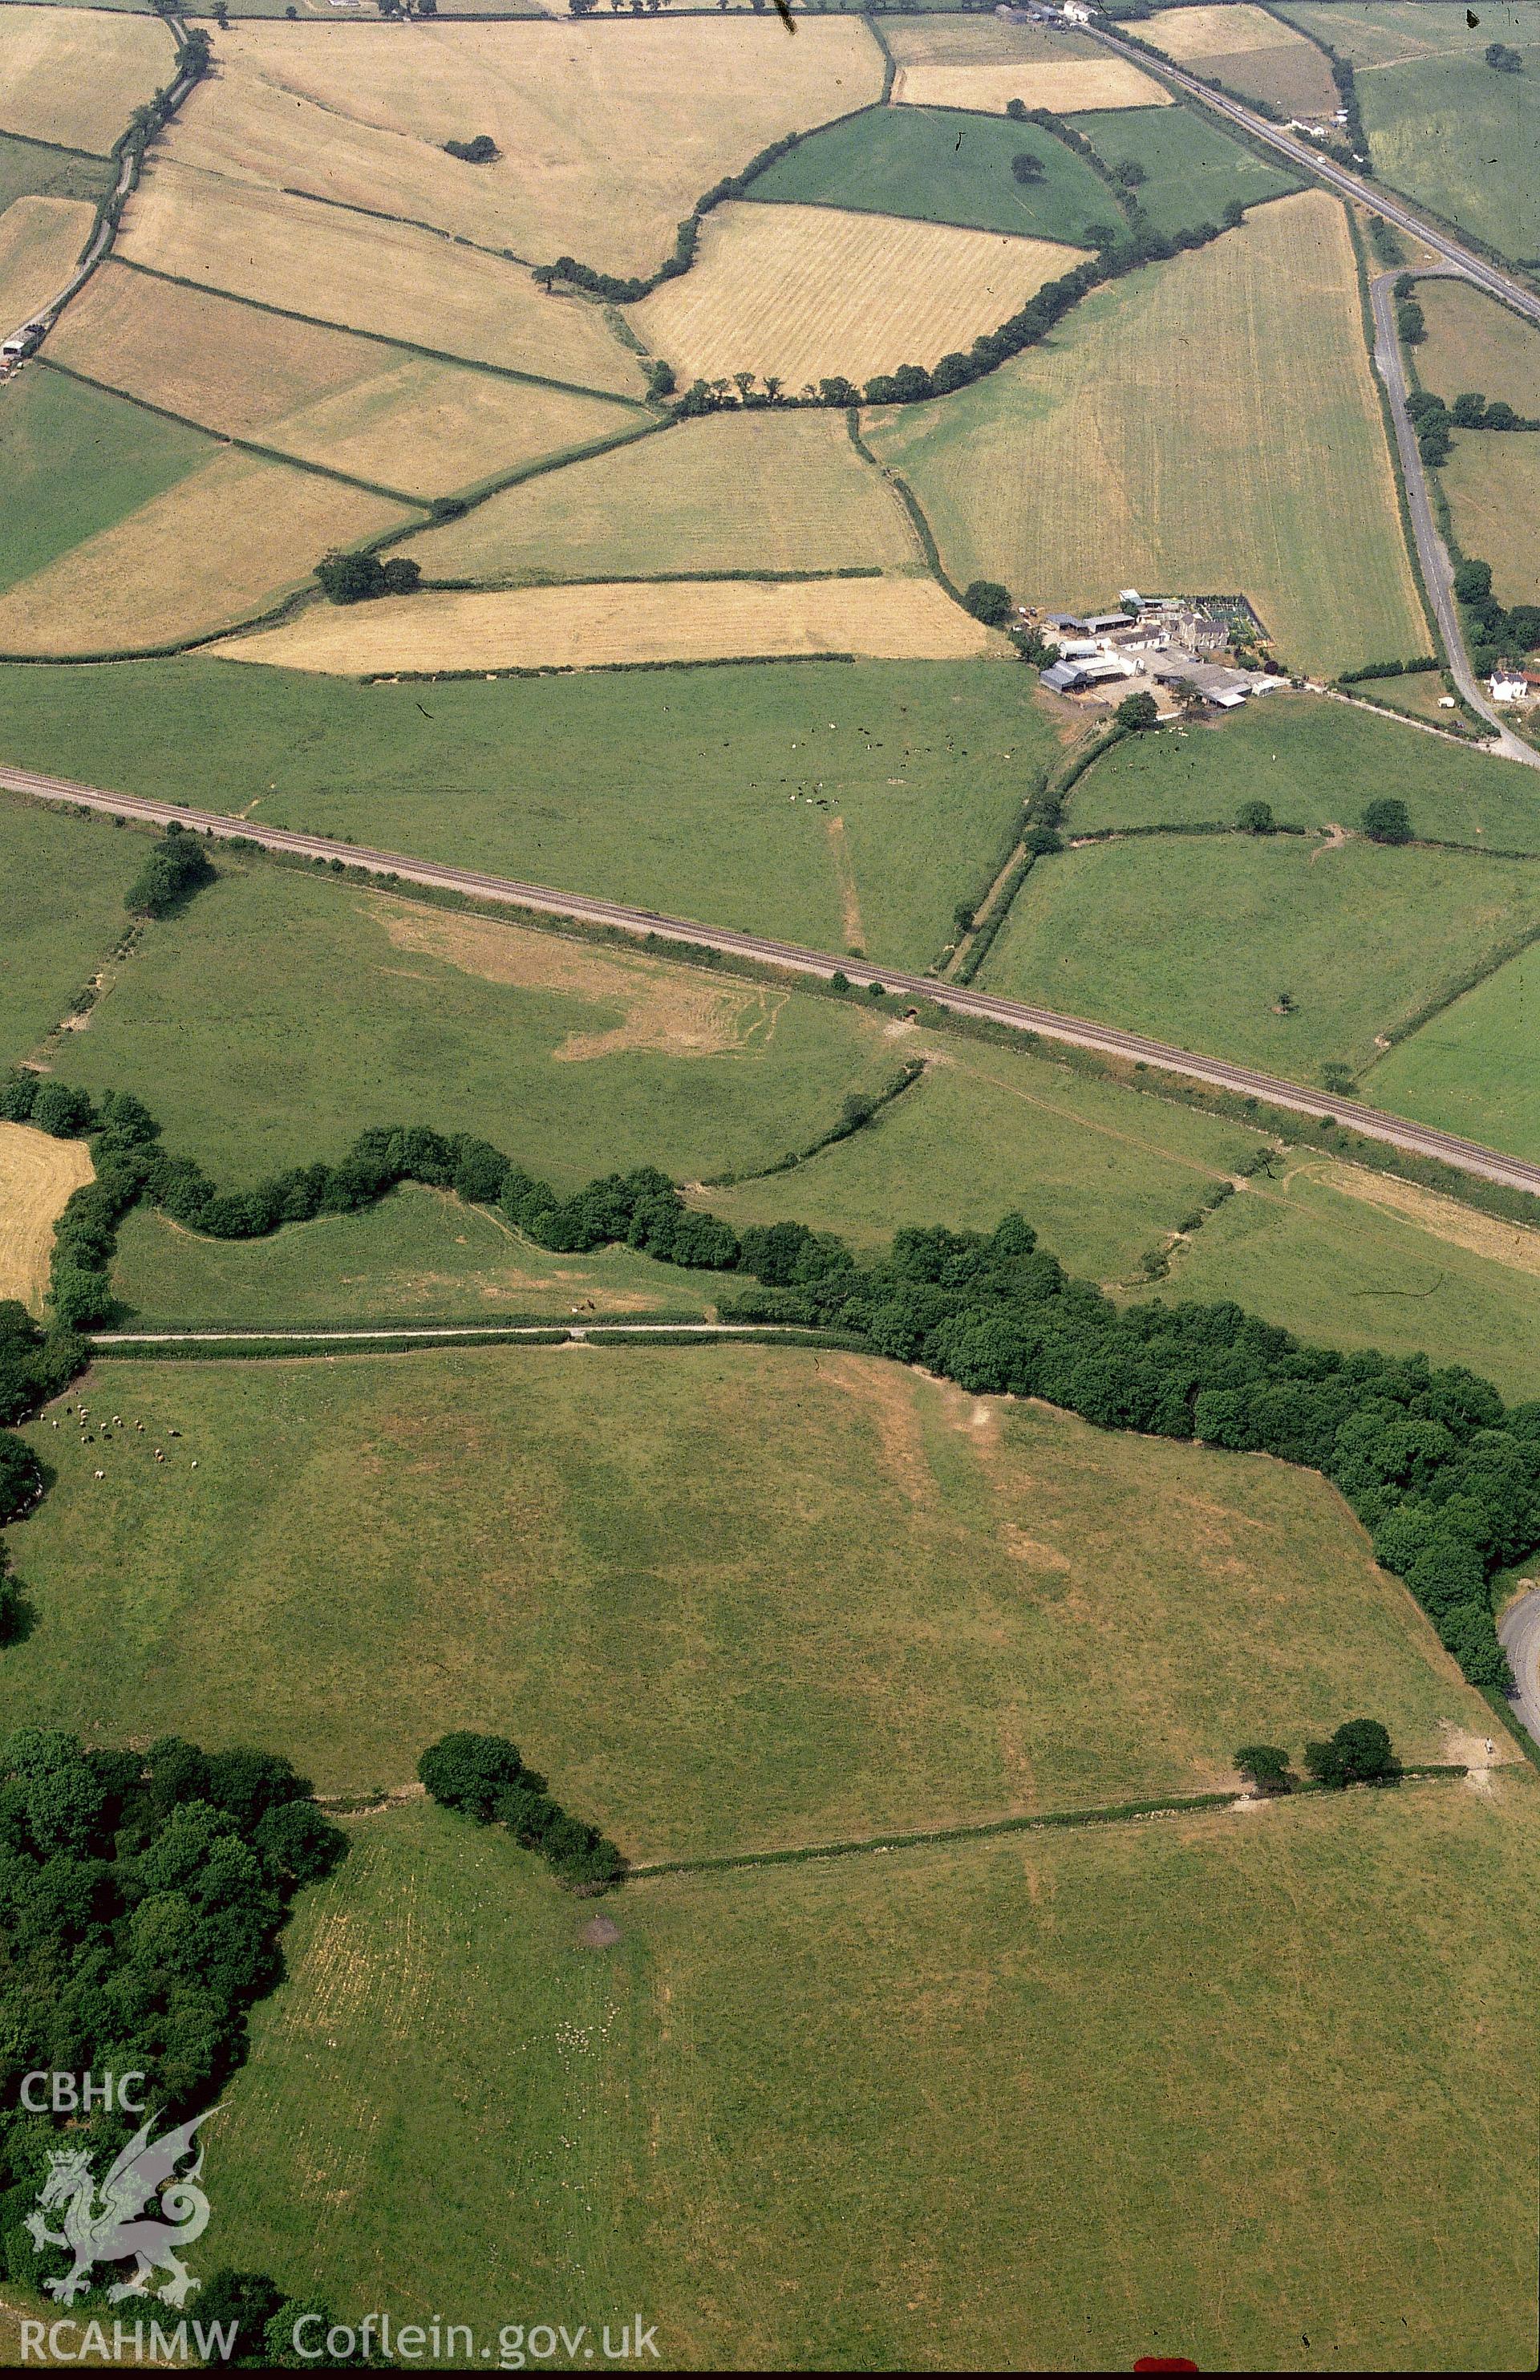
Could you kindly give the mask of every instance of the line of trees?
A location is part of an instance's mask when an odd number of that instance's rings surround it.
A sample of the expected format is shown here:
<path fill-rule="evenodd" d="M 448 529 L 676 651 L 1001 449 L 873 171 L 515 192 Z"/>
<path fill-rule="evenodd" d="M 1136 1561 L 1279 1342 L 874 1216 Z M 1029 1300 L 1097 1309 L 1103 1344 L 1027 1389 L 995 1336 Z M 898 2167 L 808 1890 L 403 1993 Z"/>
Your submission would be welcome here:
<path fill-rule="evenodd" d="M 215 880 L 216 874 L 201 840 L 174 820 L 152 846 L 143 867 L 125 895 L 125 906 L 132 913 L 164 918 L 184 905 L 196 891 Z"/>
<path fill-rule="evenodd" d="M 109 1266 L 120 1216 L 145 1197 L 193 1230 L 229 1239 L 264 1235 L 289 1220 L 366 1207 L 405 1179 L 454 1189 L 465 1199 L 492 1206 L 541 1247 L 575 1254 L 623 1243 L 662 1262 L 742 1276 L 740 1293 L 718 1299 L 724 1319 L 833 1329 L 897 1361 L 920 1363 L 974 1392 L 1040 1396 L 1101 1426 L 1262 1452 L 1322 1471 L 1340 1489 L 1372 1536 L 1377 1560 L 1403 1578 L 1471 1680 L 1493 1693 L 1510 1677 L 1495 1634 L 1489 1580 L 1540 1545 L 1540 1400 L 1508 1409 L 1495 1388 L 1464 1367 L 1306 1344 L 1229 1302 L 1117 1306 L 1093 1283 L 1070 1278 L 1020 1214 L 1008 1214 L 992 1233 L 954 1232 L 941 1225 L 899 1232 L 885 1257 L 862 1266 L 842 1240 L 794 1221 L 744 1229 L 687 1205 L 668 1177 L 652 1167 L 600 1177 L 566 1197 L 478 1136 L 403 1126 L 365 1131 L 338 1163 L 295 1169 L 246 1191 L 217 1191 L 193 1161 L 163 1150 L 156 1123 L 132 1094 L 111 1094 L 97 1110 L 81 1092 L 74 1130 L 90 1134 L 97 1179 L 72 1195 L 57 1224 L 52 1291 L 55 1356 L 69 1350 L 67 1335 L 114 1314 Z M 0 1115 L 36 1120 L 39 1078 L 16 1075 L 0 1087 Z M 47 1362 L 42 1345 L 19 1349 L 20 1366 Z"/>
<path fill-rule="evenodd" d="M 613 303 L 635 303 L 664 283 L 687 272 L 696 256 L 701 218 L 725 201 L 742 196 L 748 184 L 801 142 L 802 133 L 793 130 L 758 152 L 738 174 L 723 177 L 698 198 L 691 213 L 677 225 L 674 250 L 650 276 L 618 276 L 598 270 L 566 254 L 533 269 L 533 279 L 547 291 L 558 281 Z"/>
<path fill-rule="evenodd" d="M 1390 1785 L 1400 1780 L 1403 1771 L 1383 1722 L 1362 1718 L 1340 1724 L 1329 1739 L 1306 1744 L 1303 1763 L 1308 1776 L 1327 1790 L 1343 1790 L 1353 1784 Z M 1286 1748 L 1266 1744 L 1243 1745 L 1235 1755 L 1237 1768 L 1256 1791 L 1270 1797 L 1291 1792 L 1298 1782 Z"/>
<path fill-rule="evenodd" d="M 421 1754 L 417 1775 L 431 1800 L 471 1817 L 478 1825 L 504 1825 L 522 1846 L 538 1852 L 560 1881 L 589 1892 L 606 1888 L 624 1876 L 626 1863 L 616 1846 L 593 1827 L 569 1814 L 550 1795 L 546 1777 L 525 1764 L 516 1747 L 507 1738 L 459 1730 L 446 1735 Z"/>
<path fill-rule="evenodd" d="M 333 550 L 316 565 L 314 575 L 330 602 L 340 605 L 417 592 L 421 581 L 421 565 L 409 556 L 391 555 L 382 561 L 376 553 Z"/>
<path fill-rule="evenodd" d="M 1504 658 L 1520 656 L 1540 647 L 1540 605 L 1518 605 L 1506 609 L 1492 593 L 1492 565 L 1479 559 L 1470 557 L 1459 563 L 1453 577 L 1453 590 L 1464 612 L 1473 664 L 1479 670 L 1490 669 Z"/>

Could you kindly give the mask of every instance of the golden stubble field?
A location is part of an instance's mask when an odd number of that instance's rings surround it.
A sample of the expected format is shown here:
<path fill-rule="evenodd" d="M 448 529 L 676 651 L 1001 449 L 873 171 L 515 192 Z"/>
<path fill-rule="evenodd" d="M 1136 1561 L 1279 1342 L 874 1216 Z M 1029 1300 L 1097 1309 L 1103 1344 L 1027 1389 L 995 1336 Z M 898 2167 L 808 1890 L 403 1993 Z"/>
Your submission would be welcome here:
<path fill-rule="evenodd" d="M 1228 5 L 1165 9 L 1137 28 L 1141 37 L 1177 63 L 1218 79 L 1246 95 L 1263 97 L 1308 117 L 1328 116 L 1340 104 L 1324 53 L 1312 41 L 1246 0 L 1228 0 Z"/>
<path fill-rule="evenodd" d="M 410 517 L 400 505 L 337 482 L 244 454 L 225 452 L 0 597 L 0 652 L 22 655 L 71 655 L 152 648 L 236 624 L 305 581 L 327 550 L 371 537 Z"/>
<path fill-rule="evenodd" d="M 28 1125 L 0 1123 L 0 1299 L 18 1299 L 39 1313 L 48 1277 L 54 1225 L 73 1190 L 93 1178 L 90 1149 L 82 1140 L 59 1140 Z"/>
<path fill-rule="evenodd" d="M 418 496 L 449 492 L 552 454 L 622 433 L 646 417 L 612 402 L 439 362 L 344 332 L 285 319 L 216 295 L 107 264 L 70 306 L 51 343 L 51 355 L 91 378 L 225 434 L 246 437 L 364 480 Z"/>
<path fill-rule="evenodd" d="M 1354 259 L 1341 206 L 1321 191 L 1273 200 L 1216 243 L 1093 293 L 1047 342 L 952 397 L 871 417 L 867 440 L 914 486 L 953 578 L 997 577 L 1036 601 L 1081 607 L 1132 585 L 1247 594 L 1293 666 L 1329 672 L 1426 649 L 1427 632 L 1405 550 L 1388 453 L 1363 335 Z"/>
<path fill-rule="evenodd" d="M 924 566 L 916 533 L 895 493 L 860 456 L 849 438 L 843 415 L 825 409 L 734 409 L 685 424 L 506 491 L 456 521 L 423 533 L 408 549 L 430 577 L 542 580 L 654 575 L 664 571 Z"/>
<path fill-rule="evenodd" d="M 104 155 L 127 127 L 132 111 L 175 79 L 176 53 L 167 28 L 148 15 L 50 6 L 8 5 L 0 9 L 0 130 Z"/>
<path fill-rule="evenodd" d="M 0 215 L 0 312 L 8 330 L 55 296 L 68 278 L 91 229 L 95 211 L 86 202 L 29 195 L 16 200 Z"/>
<path fill-rule="evenodd" d="M 772 583 L 731 580 L 536 588 L 506 591 L 427 591 L 409 599 L 335 609 L 319 604 L 273 631 L 235 638 L 215 649 L 224 658 L 344 674 L 527 668 L 584 669 L 649 662 L 851 653 L 871 658 L 964 659 L 1009 650 L 1004 639 L 978 625 L 928 577 Z"/>
<path fill-rule="evenodd" d="M 681 381 L 726 377 L 740 370 L 779 377 L 793 393 L 826 375 L 843 375 L 859 383 L 907 362 L 929 367 L 1017 311 L 1037 290 L 1077 262 L 1082 252 L 1056 243 L 820 206 L 728 202 L 706 218 L 696 264 L 688 273 L 665 284 L 635 310 L 638 328 L 655 352 L 667 357 Z"/>
<path fill-rule="evenodd" d="M 884 37 L 898 67 L 892 94 L 892 103 L 1000 113 L 1009 100 L 1019 96 L 1028 107 L 1049 107 L 1059 113 L 1170 103 L 1170 95 L 1158 82 L 1085 37 L 1001 22 L 991 17 L 968 18 L 943 15 L 891 20 L 884 25 Z"/>
<path fill-rule="evenodd" d="M 1420 280 L 1414 293 L 1424 310 L 1427 335 L 1415 358 L 1423 385 L 1450 402 L 1462 390 L 1480 390 L 1489 402 L 1501 398 L 1527 418 L 1540 417 L 1540 330 L 1525 322 L 1468 284 L 1451 278 L 1429 277 Z M 1509 452 L 1505 446 L 1486 448 L 1493 462 Z"/>
<path fill-rule="evenodd" d="M 486 22 L 415 26 L 404 41 L 399 26 L 240 23 L 219 36 L 220 73 L 194 93 L 167 138 L 170 155 L 184 164 L 423 221 L 540 264 L 564 252 L 620 275 L 650 272 L 672 249 L 676 225 L 703 190 L 772 140 L 874 103 L 882 93 L 883 60 L 865 25 L 855 18 L 801 19 L 794 41 L 767 14 L 618 25 Z M 485 132 L 503 152 L 497 163 L 475 167 L 447 156 L 442 143 Z"/>
<path fill-rule="evenodd" d="M 637 358 L 611 334 L 598 307 L 586 301 L 545 297 L 522 267 L 410 225 L 387 223 L 157 160 L 129 201 L 117 249 L 129 262 L 301 315 L 594 390 L 641 397 L 644 381 Z"/>

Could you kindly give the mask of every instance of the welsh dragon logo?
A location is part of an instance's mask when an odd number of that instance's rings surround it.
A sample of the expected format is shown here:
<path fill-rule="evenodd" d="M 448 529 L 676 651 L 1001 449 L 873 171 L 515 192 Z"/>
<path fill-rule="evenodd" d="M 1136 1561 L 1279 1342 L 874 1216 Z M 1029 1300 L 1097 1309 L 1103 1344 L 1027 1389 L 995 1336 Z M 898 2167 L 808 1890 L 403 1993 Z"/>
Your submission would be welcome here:
<path fill-rule="evenodd" d="M 73 2148 L 54 2153 L 37 2207 L 25 2220 L 36 2250 L 53 2246 L 67 2249 L 75 2259 L 68 2274 L 42 2281 L 44 2291 L 67 2307 L 89 2287 L 93 2265 L 137 2258 L 134 2274 L 107 2291 L 109 2303 L 144 2294 L 156 2267 L 171 2277 L 154 2295 L 178 2310 L 200 2283 L 188 2274 L 178 2254 L 200 2236 L 210 2220 L 210 2203 L 199 2184 L 204 2160 L 201 2143 L 191 2170 L 178 2180 L 175 2169 L 193 2146 L 193 2134 L 213 2110 L 209 2110 L 152 2142 L 152 2115 L 115 2159 L 99 2190 L 88 2152 Z M 63 2230 L 48 2229 L 45 2212 L 63 2206 Z M 144 2216 L 144 2208 L 157 2195 L 165 2222 Z"/>

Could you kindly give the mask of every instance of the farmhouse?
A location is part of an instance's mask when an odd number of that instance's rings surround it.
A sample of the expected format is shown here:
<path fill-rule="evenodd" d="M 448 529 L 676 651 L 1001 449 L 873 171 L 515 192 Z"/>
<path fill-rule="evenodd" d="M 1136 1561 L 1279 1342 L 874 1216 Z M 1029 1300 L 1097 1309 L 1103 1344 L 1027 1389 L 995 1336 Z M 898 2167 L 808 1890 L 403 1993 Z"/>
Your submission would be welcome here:
<path fill-rule="evenodd" d="M 1503 664 L 1494 672 L 1489 681 L 1490 693 L 1495 702 L 1512 702 L 1526 699 L 1530 690 L 1525 673 Z"/>

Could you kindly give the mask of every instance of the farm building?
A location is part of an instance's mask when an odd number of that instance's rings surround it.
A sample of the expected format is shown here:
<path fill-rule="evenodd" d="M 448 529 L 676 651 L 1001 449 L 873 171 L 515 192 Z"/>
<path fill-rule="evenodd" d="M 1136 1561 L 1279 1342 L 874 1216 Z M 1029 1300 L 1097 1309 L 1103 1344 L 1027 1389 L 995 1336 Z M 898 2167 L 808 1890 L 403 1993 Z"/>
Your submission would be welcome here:
<path fill-rule="evenodd" d="M 1493 701 L 1510 702 L 1526 699 L 1530 690 L 1525 673 L 1504 666 L 1495 671 L 1488 682 Z"/>
<path fill-rule="evenodd" d="M 1195 659 L 1189 653 L 1177 650 L 1149 662 L 1148 674 L 1161 683 L 1191 686 L 1205 700 L 1220 709 L 1236 708 L 1253 692 L 1279 682 L 1270 679 L 1265 682 L 1250 674 Z"/>

